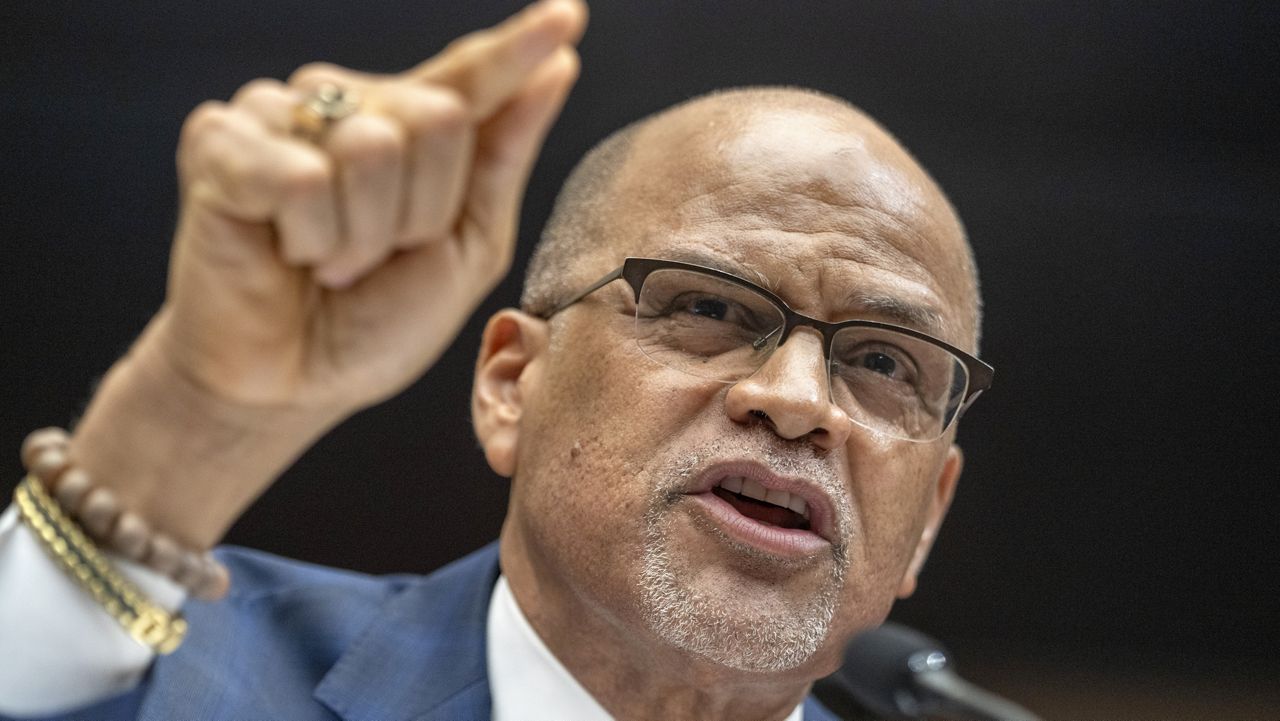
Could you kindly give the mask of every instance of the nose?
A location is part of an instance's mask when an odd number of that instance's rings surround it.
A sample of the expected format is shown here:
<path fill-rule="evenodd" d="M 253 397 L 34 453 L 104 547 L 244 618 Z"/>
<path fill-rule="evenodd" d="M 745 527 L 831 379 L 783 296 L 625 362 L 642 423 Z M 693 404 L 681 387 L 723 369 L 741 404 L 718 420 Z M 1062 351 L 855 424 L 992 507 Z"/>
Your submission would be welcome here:
<path fill-rule="evenodd" d="M 848 415 L 831 400 L 822 337 L 815 329 L 797 328 L 784 344 L 779 346 L 755 373 L 733 385 L 726 396 L 726 411 L 732 420 L 744 424 L 763 419 L 779 437 L 790 440 L 807 438 L 816 445 L 827 450 L 842 446 L 848 439 L 852 426 Z"/>

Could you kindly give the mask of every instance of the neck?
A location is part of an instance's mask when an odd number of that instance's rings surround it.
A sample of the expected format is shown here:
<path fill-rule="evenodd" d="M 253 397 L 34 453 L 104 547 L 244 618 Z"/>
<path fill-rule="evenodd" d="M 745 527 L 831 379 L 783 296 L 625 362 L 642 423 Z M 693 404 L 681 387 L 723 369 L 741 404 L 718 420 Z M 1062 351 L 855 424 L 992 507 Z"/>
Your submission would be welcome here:
<path fill-rule="evenodd" d="M 799 672 L 775 673 L 742 672 L 715 664 L 656 639 L 644 625 L 622 617 L 560 583 L 561 575 L 544 568 L 508 527 L 501 538 L 501 565 L 516 602 L 536 633 L 567 670 L 613 717 L 623 721 L 656 718 L 682 720 L 759 719 L 763 721 L 782 721 L 806 697 L 811 678 Z"/>

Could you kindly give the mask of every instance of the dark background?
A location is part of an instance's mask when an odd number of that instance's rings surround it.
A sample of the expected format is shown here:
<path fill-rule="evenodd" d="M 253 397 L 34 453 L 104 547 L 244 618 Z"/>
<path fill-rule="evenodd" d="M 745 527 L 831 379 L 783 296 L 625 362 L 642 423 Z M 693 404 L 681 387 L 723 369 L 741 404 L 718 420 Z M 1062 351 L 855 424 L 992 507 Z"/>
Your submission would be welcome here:
<path fill-rule="evenodd" d="M 1276 261 L 1280 213 L 1275 114 L 1278 11 L 1260 3 L 776 2 L 598 1 L 582 49 L 584 73 L 540 161 L 525 203 L 519 270 L 572 163 L 593 143 L 629 120 L 712 88 L 746 84 L 802 84 L 850 98 L 894 131 L 946 188 L 968 225 L 980 264 L 987 308 L 983 356 L 998 368 L 995 386 L 966 419 L 960 436 L 969 458 L 960 491 L 918 594 L 894 615 L 948 641 L 965 670 L 1051 714 L 1270 715 L 1277 711 L 1277 474 Z M 224 98 L 253 76 L 280 76 L 315 58 L 383 72 L 407 68 L 468 30 L 495 22 L 519 7 L 516 2 L 148 2 L 8 2 L 0 10 L 0 96 L 3 410 L 0 447 L 10 449 L 3 489 L 20 476 L 16 450 L 28 429 L 73 421 L 91 388 L 160 304 L 176 201 L 172 154 L 183 115 L 204 98 Z M 228 540 L 310 560 L 371 571 L 427 571 L 495 537 L 504 511 L 505 482 L 487 470 L 466 420 L 472 359 L 481 324 L 476 319 L 432 372 L 401 397 L 350 420 L 308 453 L 235 527 Z M 518 298 L 519 269 L 486 303 L 479 317 Z"/>

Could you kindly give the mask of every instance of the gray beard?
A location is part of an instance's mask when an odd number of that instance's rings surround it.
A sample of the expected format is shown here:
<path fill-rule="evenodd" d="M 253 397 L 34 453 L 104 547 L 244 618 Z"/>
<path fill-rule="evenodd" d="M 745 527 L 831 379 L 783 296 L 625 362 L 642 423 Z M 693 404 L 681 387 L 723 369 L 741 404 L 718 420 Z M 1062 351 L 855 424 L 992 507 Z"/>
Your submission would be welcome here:
<path fill-rule="evenodd" d="M 658 475 L 664 481 L 656 485 L 645 518 L 645 538 L 640 583 L 640 612 L 654 634 L 676 647 L 726 667 L 741 671 L 774 672 L 798 667 L 813 657 L 828 635 L 849 568 L 847 546 L 841 542 L 834 546 L 835 568 L 821 588 L 803 603 L 789 608 L 785 614 L 744 615 L 732 600 L 696 589 L 673 556 L 668 531 L 672 507 L 698 463 L 699 454 L 686 459 L 679 467 Z M 819 473 L 813 459 L 798 462 L 791 454 L 767 453 L 771 466 L 780 471 L 790 471 L 821 479 L 833 475 L 824 463 Z M 845 528 L 851 510 L 845 492 L 836 496 L 837 529 Z M 761 565 L 775 566 L 779 562 L 722 536 L 750 561 L 753 554 Z M 719 447 L 711 449 L 710 458 L 718 455 Z"/>

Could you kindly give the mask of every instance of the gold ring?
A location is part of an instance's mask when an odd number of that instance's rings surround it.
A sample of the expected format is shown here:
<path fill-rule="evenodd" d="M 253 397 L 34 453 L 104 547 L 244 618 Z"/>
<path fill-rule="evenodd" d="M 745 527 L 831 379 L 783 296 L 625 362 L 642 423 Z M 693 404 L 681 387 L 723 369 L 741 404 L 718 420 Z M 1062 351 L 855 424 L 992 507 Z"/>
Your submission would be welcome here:
<path fill-rule="evenodd" d="M 358 94 L 331 83 L 326 83 L 319 86 L 305 97 L 295 106 L 293 114 L 293 134 L 312 142 L 320 142 L 329 128 L 335 123 L 357 112 L 359 105 Z"/>

